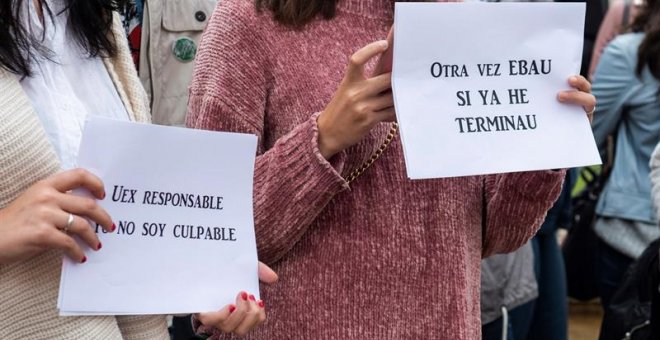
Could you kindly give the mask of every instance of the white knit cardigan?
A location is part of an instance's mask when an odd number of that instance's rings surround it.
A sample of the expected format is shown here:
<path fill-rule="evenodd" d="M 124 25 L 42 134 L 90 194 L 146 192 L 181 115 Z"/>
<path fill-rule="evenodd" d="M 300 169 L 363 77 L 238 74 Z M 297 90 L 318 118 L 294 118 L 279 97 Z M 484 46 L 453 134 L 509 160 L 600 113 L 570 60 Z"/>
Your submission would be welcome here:
<path fill-rule="evenodd" d="M 139 316 L 60 317 L 56 308 L 62 260 L 61 255 L 54 251 L 49 251 L 28 260 L 0 266 L 0 339 L 169 339 L 165 316 Z M 0 208 L 4 208 L 32 184 L 60 170 L 58 159 L 35 112 L 15 75 L 0 68 Z M 115 58 L 105 60 L 105 65 L 129 114 L 131 121 L 149 122 L 150 117 L 147 97 L 136 74 L 119 17 L 115 15 L 111 34 L 119 47 Z"/>

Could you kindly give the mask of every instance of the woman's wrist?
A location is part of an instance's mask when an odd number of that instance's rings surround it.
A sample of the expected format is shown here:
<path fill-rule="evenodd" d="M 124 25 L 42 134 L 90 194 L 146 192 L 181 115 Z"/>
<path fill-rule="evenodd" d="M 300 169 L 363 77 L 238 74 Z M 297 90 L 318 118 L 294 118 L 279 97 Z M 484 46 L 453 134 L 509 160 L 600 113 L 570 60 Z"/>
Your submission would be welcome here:
<path fill-rule="evenodd" d="M 317 119 L 318 136 L 317 142 L 319 151 L 323 157 L 327 160 L 331 159 L 334 155 L 341 151 L 341 149 L 331 136 L 331 134 L 327 132 L 327 127 L 325 119 L 322 113 Z"/>

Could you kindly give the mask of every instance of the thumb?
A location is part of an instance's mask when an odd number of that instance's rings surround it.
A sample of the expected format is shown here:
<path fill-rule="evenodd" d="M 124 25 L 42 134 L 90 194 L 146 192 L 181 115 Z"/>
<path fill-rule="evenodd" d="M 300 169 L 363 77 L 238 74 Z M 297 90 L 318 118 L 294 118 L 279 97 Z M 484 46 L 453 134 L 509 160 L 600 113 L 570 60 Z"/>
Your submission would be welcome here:
<path fill-rule="evenodd" d="M 258 267 L 258 272 L 259 280 L 262 282 L 271 284 L 274 283 L 278 280 L 278 275 L 269 267 L 260 261 Z"/>

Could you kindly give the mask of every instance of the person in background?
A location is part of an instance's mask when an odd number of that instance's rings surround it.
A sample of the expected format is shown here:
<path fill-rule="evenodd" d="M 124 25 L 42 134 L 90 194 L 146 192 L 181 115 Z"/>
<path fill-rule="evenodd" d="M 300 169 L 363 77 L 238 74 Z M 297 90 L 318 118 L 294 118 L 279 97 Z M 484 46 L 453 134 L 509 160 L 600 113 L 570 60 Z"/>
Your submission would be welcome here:
<path fill-rule="evenodd" d="M 660 143 L 658 143 L 651 157 L 650 165 L 651 169 L 652 192 L 652 197 L 656 220 L 656 224 L 660 227 Z M 651 333 L 652 338 L 660 338 L 660 285 L 653 296 L 651 320 L 652 334 Z"/>
<path fill-rule="evenodd" d="M 141 30 L 139 69 L 140 79 L 149 97 L 153 123 L 172 126 L 185 126 L 185 117 L 187 112 L 188 96 L 188 90 L 192 77 L 194 61 L 202 34 L 218 1 L 214 0 L 144 0 L 144 14 Z"/>
<path fill-rule="evenodd" d="M 260 257 L 280 271 L 283 279 L 275 286 L 263 288 L 263 296 L 269 300 L 271 320 L 249 337 L 264 339 L 479 339 L 481 328 L 479 304 L 480 265 L 482 257 L 516 250 L 531 238 L 560 191 L 565 171 L 545 171 L 413 181 L 406 179 L 402 147 L 398 138 L 391 90 L 391 73 L 379 74 L 370 66 L 390 45 L 384 40 L 392 24 L 394 0 L 322 0 L 264 1 L 222 0 L 214 14 L 203 37 L 191 88 L 187 125 L 193 128 L 256 134 L 259 140 L 255 169 L 255 230 Z M 576 91 L 560 92 L 559 99 L 591 111 L 595 104 L 587 80 L 576 75 L 569 82 Z M 281 296 L 296 296 L 296 303 L 291 303 Z M 196 323 L 200 332 L 213 331 Z M 214 331 L 213 339 L 225 337 Z M 369 162 L 379 149 L 375 162 Z"/>
<path fill-rule="evenodd" d="M 534 255 L 530 241 L 519 249 L 511 253 L 494 255 L 482 260 L 481 275 L 481 305 L 482 339 L 487 340 L 526 340 L 534 310 L 535 301 L 538 295 L 538 287 L 536 278 L 534 274 Z"/>
<path fill-rule="evenodd" d="M 187 111 L 188 91 L 192 76 L 194 61 L 201 36 L 218 1 L 212 0 L 131 0 L 126 3 L 121 11 L 133 58 L 142 83 L 149 97 L 153 124 L 174 126 L 185 126 L 185 116 Z"/>
<path fill-rule="evenodd" d="M 144 0 L 124 0 L 119 10 L 120 15 L 128 40 L 129 47 L 134 63 L 137 67 L 139 66 L 140 50 L 141 37 L 142 33 L 142 25 L 144 6 Z"/>
<path fill-rule="evenodd" d="M 580 74 L 585 77 L 589 77 L 589 62 L 591 61 L 597 34 L 608 7 L 608 0 L 554 0 L 554 2 L 583 2 L 586 4 L 585 23 L 584 36 L 583 53 Z"/>
<path fill-rule="evenodd" d="M 607 136 L 615 134 L 616 151 L 612 171 L 599 198 L 596 209 L 597 218 L 594 229 L 600 240 L 597 269 L 601 302 L 606 308 L 628 267 L 652 241 L 660 237 L 660 232 L 652 211 L 649 161 L 653 149 L 660 140 L 660 101 L 658 95 L 660 86 L 660 0 L 649 0 L 641 8 L 631 27 L 632 33 L 618 36 L 605 49 L 594 74 L 593 92 L 598 101 L 593 127 L 596 141 L 602 151 L 606 147 Z"/>
<path fill-rule="evenodd" d="M 532 244 L 534 252 L 534 265 L 535 273 L 538 284 L 538 297 L 532 312 L 530 330 L 527 338 L 531 340 L 563 340 L 568 338 L 568 297 L 565 266 L 558 235 L 562 229 L 569 227 L 571 222 L 571 190 L 574 184 L 575 171 L 568 171 L 564 183 L 560 196 L 548 213 L 540 229 L 532 240 Z"/>
<path fill-rule="evenodd" d="M 652 184 L 652 197 L 653 207 L 655 214 L 656 222 L 660 227 L 660 142 L 656 147 L 651 157 L 650 164 L 651 171 L 650 176 Z"/>
<path fill-rule="evenodd" d="M 549 212 L 541 228 L 529 244 L 513 253 L 490 257 L 482 261 L 482 339 L 525 339 L 538 340 L 543 339 L 558 340 L 567 339 L 567 320 L 568 316 L 565 274 L 561 252 L 556 237 L 558 226 L 557 215 L 565 216 L 567 206 L 570 202 L 570 192 L 571 184 L 569 171 L 559 200 Z M 523 0 L 483 0 L 489 2 L 552 2 L 552 0 L 527 1 Z"/>
<path fill-rule="evenodd" d="M 593 80 L 593 75 L 601 55 L 604 49 L 617 35 L 628 32 L 630 28 L 629 26 L 637 15 L 641 6 L 643 5 L 644 0 L 616 0 L 610 4 L 609 8 L 599 28 L 590 63 L 589 70 L 589 78 Z"/>
<path fill-rule="evenodd" d="M 57 308 L 57 296 L 63 254 L 81 265 L 89 265 L 85 252 L 102 251 L 102 245 L 87 220 L 92 220 L 108 231 L 116 230 L 112 218 L 96 202 L 106 197 L 101 179 L 82 169 L 74 169 L 85 119 L 91 115 L 126 121 L 150 122 L 147 98 L 138 79 L 126 42 L 126 37 L 117 12 L 120 2 L 111 0 L 13 0 L 0 2 L 0 146 L 0 339 L 169 339 L 164 316 L 108 316 L 60 317 Z M 265 317 L 264 305 L 249 299 L 247 293 L 240 293 L 235 306 L 228 306 L 216 312 L 199 314 L 198 318 L 228 332 L 243 334 L 260 324 Z M 95 199 L 71 195 L 69 191 L 80 188 L 89 190 Z M 263 265 L 260 270 L 261 278 L 273 282 L 277 276 Z"/>

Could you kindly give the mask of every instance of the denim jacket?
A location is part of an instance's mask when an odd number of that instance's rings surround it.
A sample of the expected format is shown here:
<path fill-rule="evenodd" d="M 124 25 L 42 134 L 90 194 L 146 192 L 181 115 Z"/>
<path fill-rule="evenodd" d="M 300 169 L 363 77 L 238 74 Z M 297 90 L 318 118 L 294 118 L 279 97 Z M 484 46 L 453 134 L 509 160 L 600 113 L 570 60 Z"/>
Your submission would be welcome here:
<path fill-rule="evenodd" d="M 646 67 L 639 78 L 635 73 L 638 47 L 644 37 L 644 33 L 632 33 L 619 36 L 604 51 L 594 77 L 593 92 L 597 100 L 597 109 L 594 117 L 593 128 L 596 141 L 602 153 L 606 146 L 607 135 L 616 134 L 616 142 L 614 164 L 610 177 L 598 201 L 596 212 L 600 216 L 639 221 L 651 224 L 655 223 L 651 201 L 651 183 L 649 177 L 649 160 L 654 148 L 660 140 L 660 82 L 654 78 Z"/>
<path fill-rule="evenodd" d="M 653 183 L 652 195 L 653 197 L 653 203 L 657 224 L 660 225 L 660 142 L 656 147 L 651 160 L 650 165 L 652 170 L 650 176 Z"/>

